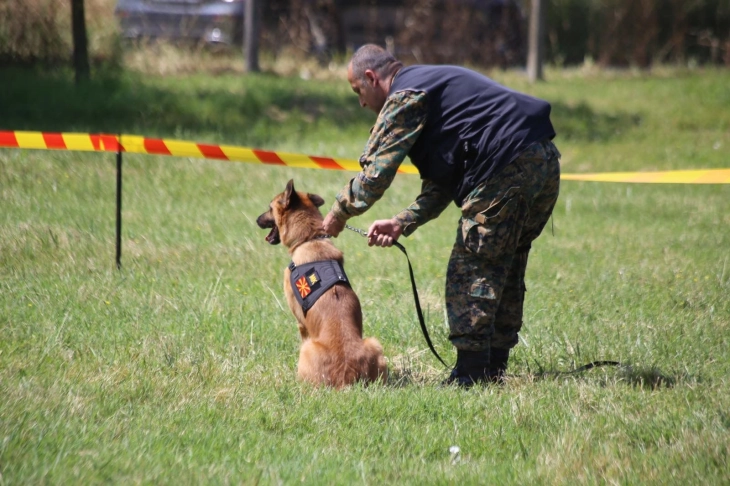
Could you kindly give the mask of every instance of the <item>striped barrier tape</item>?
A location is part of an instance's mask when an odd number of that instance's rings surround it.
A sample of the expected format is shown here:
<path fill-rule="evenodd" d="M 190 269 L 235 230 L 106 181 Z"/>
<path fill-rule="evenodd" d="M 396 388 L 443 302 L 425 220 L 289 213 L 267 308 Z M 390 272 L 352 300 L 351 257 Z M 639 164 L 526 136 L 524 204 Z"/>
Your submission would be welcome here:
<path fill-rule="evenodd" d="M 179 140 L 150 138 L 134 135 L 125 135 L 15 131 L 0 131 L 0 147 L 57 150 L 123 152 L 200 158 L 265 164 L 304 168 L 360 171 L 360 165 L 356 160 L 340 159 L 282 152 L 276 152 L 237 146 L 197 143 Z M 697 184 L 730 184 L 730 169 L 702 169 L 653 172 L 630 172 L 571 174 L 561 174 L 561 180 L 604 182 Z M 402 173 L 416 174 L 417 170 L 414 166 L 405 164 L 398 169 Z"/>
<path fill-rule="evenodd" d="M 360 171 L 359 161 L 262 150 L 237 146 L 197 143 L 179 140 L 150 138 L 134 135 L 89 134 L 83 133 L 59 133 L 16 131 L 0 131 L 0 147 L 58 150 L 122 152 L 189 157 L 256 163 L 302 168 L 326 169 Z M 398 171 L 404 173 L 417 173 L 417 168 L 404 164 Z"/>
<path fill-rule="evenodd" d="M 730 184 L 730 169 L 701 169 L 697 170 L 683 170 L 652 172 L 624 172 L 602 173 L 572 174 L 564 174 L 560 176 L 562 180 L 602 182 L 641 183 L 710 184 Z"/>

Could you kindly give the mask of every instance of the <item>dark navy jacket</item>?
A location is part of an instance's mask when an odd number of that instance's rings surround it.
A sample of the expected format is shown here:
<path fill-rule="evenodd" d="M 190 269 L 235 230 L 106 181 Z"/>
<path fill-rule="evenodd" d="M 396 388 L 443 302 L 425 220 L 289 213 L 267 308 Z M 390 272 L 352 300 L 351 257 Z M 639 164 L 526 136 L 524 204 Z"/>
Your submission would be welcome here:
<path fill-rule="evenodd" d="M 459 207 L 468 193 L 512 161 L 531 144 L 543 139 L 551 139 L 556 135 L 550 120 L 551 105 L 545 101 L 511 90 L 476 72 L 456 66 L 415 66 L 401 68 L 392 82 L 390 94 L 403 90 L 421 91 L 427 94 L 428 114 L 425 127 L 408 154 L 422 177 L 443 185 L 451 191 L 455 202 Z"/>

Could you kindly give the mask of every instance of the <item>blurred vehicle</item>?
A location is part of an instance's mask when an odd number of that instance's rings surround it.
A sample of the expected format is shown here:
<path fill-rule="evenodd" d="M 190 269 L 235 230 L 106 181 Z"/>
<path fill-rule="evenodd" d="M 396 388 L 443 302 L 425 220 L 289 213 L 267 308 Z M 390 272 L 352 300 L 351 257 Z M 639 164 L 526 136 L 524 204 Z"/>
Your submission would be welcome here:
<path fill-rule="evenodd" d="M 245 0 L 118 0 L 115 10 L 115 15 L 119 21 L 123 37 L 129 39 L 154 39 L 159 38 L 220 44 L 231 44 L 240 42 L 242 38 L 245 6 Z"/>

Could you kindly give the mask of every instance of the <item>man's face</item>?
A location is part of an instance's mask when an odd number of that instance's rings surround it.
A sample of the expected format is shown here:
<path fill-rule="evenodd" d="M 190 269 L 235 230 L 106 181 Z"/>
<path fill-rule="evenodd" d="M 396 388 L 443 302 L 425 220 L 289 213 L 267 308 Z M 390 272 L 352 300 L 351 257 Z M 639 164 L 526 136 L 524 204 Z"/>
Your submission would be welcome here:
<path fill-rule="evenodd" d="M 383 89 L 377 74 L 370 70 L 366 70 L 364 80 L 357 79 L 353 74 L 351 64 L 348 68 L 347 77 L 352 89 L 358 96 L 361 107 L 367 108 L 378 114 L 384 105 L 387 94 Z"/>

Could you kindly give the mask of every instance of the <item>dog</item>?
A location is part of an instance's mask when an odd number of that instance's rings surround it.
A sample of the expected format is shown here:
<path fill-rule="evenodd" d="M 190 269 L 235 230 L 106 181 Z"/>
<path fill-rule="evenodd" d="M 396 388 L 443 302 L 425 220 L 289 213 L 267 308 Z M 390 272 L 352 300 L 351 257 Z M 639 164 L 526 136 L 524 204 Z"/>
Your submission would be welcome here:
<path fill-rule="evenodd" d="M 291 258 L 291 263 L 284 271 L 284 290 L 288 304 L 297 321 L 301 340 L 298 367 L 298 379 L 315 384 L 341 388 L 359 381 L 365 382 L 386 381 L 388 372 L 382 346 L 377 339 L 362 337 L 362 314 L 360 302 L 344 274 L 343 253 L 335 247 L 322 227 L 323 218 L 318 208 L 325 203 L 319 195 L 295 191 L 293 179 L 287 183 L 285 191 L 273 198 L 268 210 L 257 218 L 257 225 L 263 229 L 271 229 L 265 240 L 271 245 L 282 244 L 287 247 Z"/>

